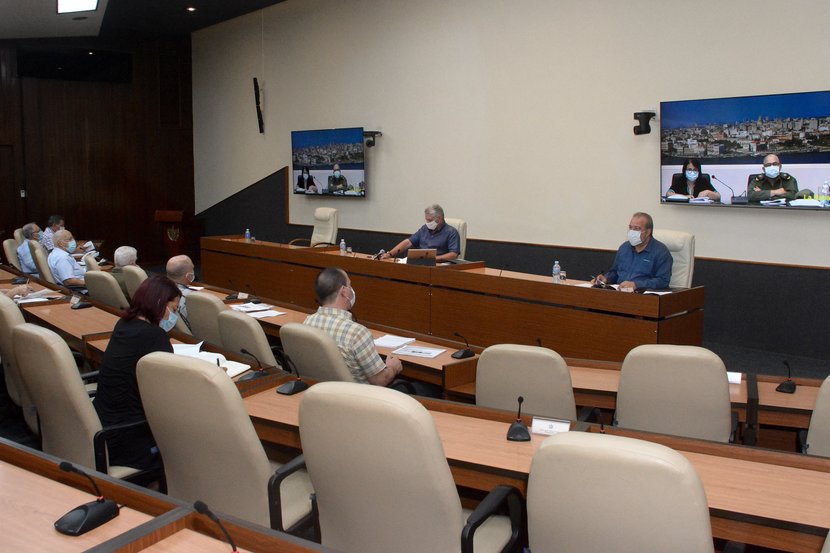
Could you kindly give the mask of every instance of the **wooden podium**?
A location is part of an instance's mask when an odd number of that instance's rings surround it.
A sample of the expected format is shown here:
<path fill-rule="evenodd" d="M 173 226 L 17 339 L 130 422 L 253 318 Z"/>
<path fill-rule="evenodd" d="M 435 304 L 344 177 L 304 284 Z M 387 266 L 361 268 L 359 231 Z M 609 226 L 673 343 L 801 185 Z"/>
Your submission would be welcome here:
<path fill-rule="evenodd" d="M 164 233 L 164 241 L 168 256 L 168 258 L 181 254 L 184 240 L 182 229 L 183 211 L 179 210 L 155 210 L 155 222 L 163 224 Z"/>

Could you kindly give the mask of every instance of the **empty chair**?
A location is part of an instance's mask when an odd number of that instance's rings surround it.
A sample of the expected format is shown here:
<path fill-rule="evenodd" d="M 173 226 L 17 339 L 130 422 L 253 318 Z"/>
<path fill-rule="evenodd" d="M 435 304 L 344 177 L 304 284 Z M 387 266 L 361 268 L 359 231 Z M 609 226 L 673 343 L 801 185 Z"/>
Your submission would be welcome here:
<path fill-rule="evenodd" d="M 656 229 L 652 232 L 654 238 L 666 245 L 672 256 L 673 260 L 671 280 L 669 286 L 673 288 L 691 288 L 694 270 L 695 236 L 690 233 L 679 231 L 664 229 Z"/>
<path fill-rule="evenodd" d="M 472 538 L 476 551 L 515 551 L 522 519 L 521 503 L 517 490 L 509 486 L 497 486 L 472 515 L 462 507 L 432 415 L 414 398 L 390 389 L 345 382 L 324 382 L 312 386 L 305 394 L 300 405 L 299 422 L 304 459 L 316 496 L 323 545 L 337 550 L 367 553 L 400 551 L 446 552 L 473 551 L 462 544 L 462 536 Z M 489 516 L 501 503 L 509 505 L 511 517 Z M 472 520 L 485 520 L 470 537 Z"/>
<path fill-rule="evenodd" d="M 820 388 L 816 399 L 816 403 L 812 413 L 804 447 L 804 452 L 809 454 L 830 457 L 830 377 L 826 377 Z"/>
<path fill-rule="evenodd" d="M 22 227 L 14 230 L 13 236 L 18 246 L 24 243 L 25 238 L 24 236 Z"/>
<path fill-rule="evenodd" d="M 136 265 L 128 265 L 121 268 L 123 272 L 127 290 L 131 299 L 135 292 L 143 281 L 147 279 L 147 273 L 140 267 Z"/>
<path fill-rule="evenodd" d="M 297 323 L 287 323 L 280 328 L 280 338 L 285 354 L 299 371 L 300 376 L 314 379 L 320 381 L 337 381 L 354 382 L 353 377 L 334 339 L 323 330 Z"/>
<path fill-rule="evenodd" d="M 200 340 L 206 341 L 218 346 L 222 346 L 222 340 L 219 329 L 218 320 L 218 315 L 228 309 L 220 299 L 211 294 L 203 292 L 192 292 L 186 296 L 187 316 L 193 336 Z"/>
<path fill-rule="evenodd" d="M 323 245 L 337 244 L 338 222 L 338 214 L 337 209 L 323 207 L 315 208 L 314 217 L 315 221 L 311 238 L 307 239 L 300 238 L 290 241 L 289 244 L 299 244 L 305 242 L 312 247 Z"/>
<path fill-rule="evenodd" d="M 576 410 L 570 372 L 563 358 L 557 353 L 549 349 L 541 347 L 509 344 L 499 344 L 487 348 L 482 352 L 477 364 L 476 377 L 476 405 L 511 411 L 516 411 L 518 405 L 517 400 L 518 396 L 523 396 L 522 412 L 543 416 L 571 420 L 576 420 Z"/>
<path fill-rule="evenodd" d="M 732 433 L 732 419 L 728 380 L 723 362 L 716 354 L 704 348 L 693 346 L 652 344 L 639 346 L 631 350 L 624 360 L 621 370 L 615 417 L 615 421 L 620 427 L 723 442 L 728 442 Z"/>
<path fill-rule="evenodd" d="M 459 258 L 465 259 L 467 232 L 467 223 L 464 219 L 450 218 L 445 218 L 445 223 L 455 228 L 459 235 L 459 241 L 460 251 Z"/>
<path fill-rule="evenodd" d="M 228 351 L 245 355 L 254 356 L 263 367 L 274 367 L 278 365 L 263 329 L 259 322 L 249 315 L 227 309 L 218 315 L 218 322 L 223 348 Z M 247 354 L 242 353 L 242 349 L 247 351 Z"/>
<path fill-rule="evenodd" d="M 48 264 L 48 255 L 45 248 L 40 243 L 35 240 L 29 240 L 28 242 L 30 249 L 37 271 L 41 278 L 52 284 L 57 284 L 56 281 Z"/>
<path fill-rule="evenodd" d="M 108 272 L 97 270 L 88 270 L 85 275 L 85 284 L 91 298 L 95 300 L 120 310 L 126 309 L 129 305 L 129 302 L 123 293 L 115 278 Z"/>
<path fill-rule="evenodd" d="M 556 434 L 545 440 L 534 456 L 529 477 L 527 498 L 529 545 L 533 553 L 586 551 L 699 553 L 714 551 L 709 511 L 703 486 L 693 466 L 684 456 L 662 445 L 616 436 L 578 432 Z"/>
<path fill-rule="evenodd" d="M 190 502 L 201 499 L 216 510 L 262 525 L 282 529 L 309 522 L 311 509 L 310 498 L 312 491 L 306 472 L 297 472 L 285 479 L 280 488 L 283 508 L 274 512 L 269 497 L 269 481 L 278 465 L 270 463 L 255 431 L 236 386 L 222 369 L 207 361 L 157 351 L 140 359 L 137 368 L 137 380 L 146 414 L 164 462 L 168 491 L 171 496 Z"/>
<path fill-rule="evenodd" d="M 17 241 L 13 238 L 9 238 L 3 241 L 3 248 L 6 259 L 8 264 L 19 270 L 22 270 L 17 252 Z"/>
<path fill-rule="evenodd" d="M 35 408 L 20 376 L 14 352 L 14 342 L 12 336 L 13 329 L 25 323 L 22 313 L 17 305 L 5 295 L 0 294 L 0 358 L 2 362 L 7 392 L 14 403 L 21 407 L 25 421 L 30 430 L 35 433 L 39 433 Z"/>
<path fill-rule="evenodd" d="M 91 252 L 84 255 L 81 262 L 85 265 L 86 271 L 101 271 L 100 266 L 98 262 L 95 257 L 94 253 Z"/>

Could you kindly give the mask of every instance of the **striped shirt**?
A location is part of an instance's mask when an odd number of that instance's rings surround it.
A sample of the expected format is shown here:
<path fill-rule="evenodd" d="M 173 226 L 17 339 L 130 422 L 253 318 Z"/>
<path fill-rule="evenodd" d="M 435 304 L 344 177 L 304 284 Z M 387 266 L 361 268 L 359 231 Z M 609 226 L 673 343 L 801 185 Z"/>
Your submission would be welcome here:
<path fill-rule="evenodd" d="M 355 381 L 359 383 L 368 383 L 368 379 L 385 369 L 385 364 L 376 350 L 371 332 L 365 327 L 354 321 L 350 312 L 330 307 L 319 307 L 316 313 L 307 317 L 304 324 L 321 329 L 334 338 Z"/>

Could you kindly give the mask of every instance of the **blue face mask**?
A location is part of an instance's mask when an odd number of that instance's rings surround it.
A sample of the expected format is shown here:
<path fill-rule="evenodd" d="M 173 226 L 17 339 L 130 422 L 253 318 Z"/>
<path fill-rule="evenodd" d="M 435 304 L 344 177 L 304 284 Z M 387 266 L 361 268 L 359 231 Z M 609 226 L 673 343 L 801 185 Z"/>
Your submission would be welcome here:
<path fill-rule="evenodd" d="M 780 167 L 775 165 L 771 165 L 764 168 L 764 172 L 767 177 L 771 179 L 774 179 L 779 176 L 780 172 Z"/>
<path fill-rule="evenodd" d="M 334 177 L 336 178 L 340 178 L 341 174 L 341 172 L 339 171 L 334 171 Z"/>
<path fill-rule="evenodd" d="M 71 254 L 75 252 L 76 250 L 77 245 L 75 240 L 73 238 L 67 245 L 67 252 Z"/>
<path fill-rule="evenodd" d="M 697 180 L 699 176 L 699 171 L 688 170 L 684 172 L 687 179 L 687 180 L 693 182 Z"/>
<path fill-rule="evenodd" d="M 168 332 L 174 328 L 177 320 L 177 314 L 175 311 L 171 311 L 167 318 L 160 321 L 159 326 L 166 332 Z"/>

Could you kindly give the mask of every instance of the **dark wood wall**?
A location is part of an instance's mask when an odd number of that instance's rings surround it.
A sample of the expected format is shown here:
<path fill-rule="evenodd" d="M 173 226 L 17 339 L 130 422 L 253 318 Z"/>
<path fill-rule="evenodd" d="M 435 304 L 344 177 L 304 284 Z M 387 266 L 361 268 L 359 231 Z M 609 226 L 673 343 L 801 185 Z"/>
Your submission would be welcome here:
<path fill-rule="evenodd" d="M 83 40 L 8 42 L 0 43 L 0 189 L 0 228 L 8 238 L 14 229 L 31 220 L 43 226 L 51 213 L 64 214 L 67 228 L 78 238 L 106 239 L 101 252 L 110 259 L 115 248 L 126 243 L 138 248 L 141 263 L 157 263 L 165 258 L 161 226 L 153 222 L 155 209 L 180 210 L 192 217 L 194 206 L 190 49 L 189 39 L 153 39 L 89 42 L 89 48 L 126 52 L 132 54 L 132 83 L 59 80 L 17 76 L 16 49 L 24 46 L 52 49 L 88 47 Z"/>

